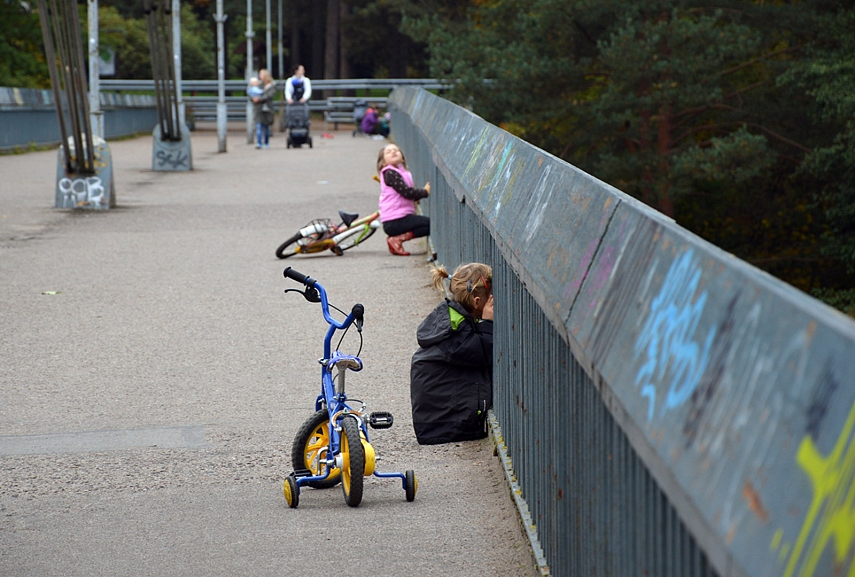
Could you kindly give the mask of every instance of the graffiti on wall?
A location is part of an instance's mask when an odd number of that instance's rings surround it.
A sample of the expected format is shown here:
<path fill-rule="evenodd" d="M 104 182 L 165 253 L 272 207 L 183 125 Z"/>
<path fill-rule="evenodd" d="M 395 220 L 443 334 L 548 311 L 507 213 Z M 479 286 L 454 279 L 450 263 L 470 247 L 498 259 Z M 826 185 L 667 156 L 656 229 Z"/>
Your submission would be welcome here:
<path fill-rule="evenodd" d="M 185 154 L 180 149 L 176 151 L 159 150 L 156 154 L 156 169 L 163 169 L 168 167 L 174 170 L 185 169 L 189 169 L 189 155 Z"/>
<path fill-rule="evenodd" d="M 71 208 L 85 206 L 95 206 L 99 207 L 106 206 L 108 201 L 107 194 L 100 177 L 96 176 L 69 179 L 66 177 L 61 178 L 58 182 L 59 191 L 62 196 L 63 207 Z"/>
<path fill-rule="evenodd" d="M 691 396 L 700 381 L 709 362 L 710 349 L 716 333 L 715 327 L 710 328 L 700 342 L 695 340 L 695 334 L 707 300 L 707 291 L 698 291 L 702 272 L 694 257 L 694 251 L 690 249 L 673 261 L 658 295 L 653 299 L 648 315 L 635 344 L 636 358 L 640 358 L 643 363 L 636 376 L 635 384 L 640 387 L 642 396 L 648 399 L 648 422 L 654 418 L 657 402 L 661 405 L 660 418 L 668 411 L 683 405 Z M 658 400 L 660 387 L 667 388 L 663 401 Z"/>
<path fill-rule="evenodd" d="M 855 577 L 855 564 L 852 557 L 855 550 L 855 404 L 854 402 L 831 451 L 826 456 L 818 449 L 810 432 L 803 437 L 796 454 L 796 462 L 810 480 L 813 496 L 800 530 L 794 542 L 785 542 L 783 529 L 778 529 L 774 535 L 770 548 L 778 553 L 779 562 L 785 563 L 784 577 L 809 577 L 814 575 L 821 557 L 829 545 L 833 546 L 834 561 L 839 565 L 849 563 L 848 571 L 841 566 L 838 574 Z"/>

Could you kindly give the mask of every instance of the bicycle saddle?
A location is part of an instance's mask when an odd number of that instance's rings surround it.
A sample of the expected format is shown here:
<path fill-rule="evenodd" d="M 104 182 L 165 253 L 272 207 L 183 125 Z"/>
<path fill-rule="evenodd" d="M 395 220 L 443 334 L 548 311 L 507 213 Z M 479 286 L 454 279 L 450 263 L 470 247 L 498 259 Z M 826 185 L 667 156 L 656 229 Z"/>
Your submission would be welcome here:
<path fill-rule="evenodd" d="M 359 217 L 358 213 L 350 213 L 339 210 L 339 214 L 341 218 L 345 225 L 349 227 L 352 223 L 354 221 Z"/>

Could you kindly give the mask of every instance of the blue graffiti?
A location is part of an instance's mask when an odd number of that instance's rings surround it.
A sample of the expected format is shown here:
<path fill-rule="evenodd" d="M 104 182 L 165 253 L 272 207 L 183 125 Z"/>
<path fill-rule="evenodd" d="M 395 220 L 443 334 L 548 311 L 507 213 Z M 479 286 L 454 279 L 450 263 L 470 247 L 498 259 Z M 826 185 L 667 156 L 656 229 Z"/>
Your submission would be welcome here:
<path fill-rule="evenodd" d="M 657 396 L 657 385 L 668 384 L 668 391 L 660 413 L 660 418 L 668 411 L 684 404 L 690 397 L 700 381 L 709 361 L 709 353 L 716 331 L 715 327 L 710 329 L 702 346 L 693 339 L 707 299 L 707 291 L 702 292 L 695 299 L 702 271 L 694 264 L 693 251 L 689 250 L 673 262 L 658 294 L 651 304 L 651 310 L 635 344 L 636 358 L 641 357 L 644 362 L 637 375 L 635 383 L 641 386 L 641 395 L 648 399 L 648 422 L 653 419 Z"/>

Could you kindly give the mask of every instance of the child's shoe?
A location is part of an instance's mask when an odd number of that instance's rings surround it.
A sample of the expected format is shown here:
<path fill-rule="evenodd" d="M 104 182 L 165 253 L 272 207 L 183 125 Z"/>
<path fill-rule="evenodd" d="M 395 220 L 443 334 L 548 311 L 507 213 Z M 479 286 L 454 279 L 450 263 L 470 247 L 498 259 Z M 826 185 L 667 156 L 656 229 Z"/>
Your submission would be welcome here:
<path fill-rule="evenodd" d="M 408 232 L 400 235 L 387 237 L 387 244 L 391 254 L 401 256 L 408 256 L 411 254 L 403 249 L 403 242 L 410 240 L 414 238 L 413 232 Z"/>

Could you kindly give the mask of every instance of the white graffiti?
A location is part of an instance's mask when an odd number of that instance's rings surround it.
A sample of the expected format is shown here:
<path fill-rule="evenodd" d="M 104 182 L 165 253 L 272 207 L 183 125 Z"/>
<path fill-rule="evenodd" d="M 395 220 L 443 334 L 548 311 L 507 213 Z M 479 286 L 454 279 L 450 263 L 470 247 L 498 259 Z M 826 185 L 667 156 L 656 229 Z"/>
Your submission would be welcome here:
<path fill-rule="evenodd" d="M 65 177 L 59 180 L 58 186 L 63 198 L 63 207 L 76 207 L 90 205 L 101 206 L 105 206 L 107 202 L 107 192 L 104 188 L 100 177 L 95 176 L 91 177 L 71 179 Z"/>
<path fill-rule="evenodd" d="M 659 293 L 652 302 L 650 312 L 635 345 L 636 355 L 644 361 L 636 377 L 636 385 L 641 385 L 641 395 L 648 398 L 648 421 L 653 420 L 657 399 L 657 385 L 670 381 L 668 391 L 661 410 L 663 415 L 669 410 L 681 406 L 691 395 L 697 386 L 709 362 L 709 353 L 716 331 L 715 327 L 711 328 L 702 343 L 695 342 L 694 338 L 707 298 L 706 290 L 697 295 L 701 272 L 694 262 L 693 251 L 689 250 L 673 262 Z"/>

